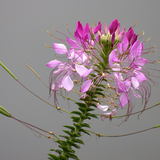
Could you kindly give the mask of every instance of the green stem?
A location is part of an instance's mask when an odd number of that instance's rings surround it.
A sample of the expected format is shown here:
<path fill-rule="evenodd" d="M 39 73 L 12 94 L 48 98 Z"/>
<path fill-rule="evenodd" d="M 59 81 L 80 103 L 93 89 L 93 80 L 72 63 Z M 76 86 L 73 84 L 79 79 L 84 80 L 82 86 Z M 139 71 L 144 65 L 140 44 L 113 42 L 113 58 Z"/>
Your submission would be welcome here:
<path fill-rule="evenodd" d="M 131 135 L 143 132 L 153 129 L 158 128 L 160 127 L 160 125 L 158 125 L 156 126 L 142 130 L 139 131 L 126 134 L 118 135 L 104 135 L 100 133 L 96 133 L 96 132 L 89 130 L 85 130 L 96 135 L 99 137 L 122 137 Z"/>

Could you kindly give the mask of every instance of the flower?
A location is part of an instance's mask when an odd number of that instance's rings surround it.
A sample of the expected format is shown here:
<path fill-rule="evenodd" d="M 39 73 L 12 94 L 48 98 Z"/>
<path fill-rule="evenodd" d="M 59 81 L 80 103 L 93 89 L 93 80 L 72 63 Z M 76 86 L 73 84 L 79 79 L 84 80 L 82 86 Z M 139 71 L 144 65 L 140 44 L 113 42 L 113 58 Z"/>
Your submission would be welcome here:
<path fill-rule="evenodd" d="M 137 33 L 136 35 L 132 27 L 130 27 L 127 32 L 125 27 L 120 31 L 120 24 L 116 18 L 111 23 L 108 28 L 106 24 L 104 26 L 104 31 L 102 31 L 102 25 L 100 21 L 95 27 L 91 27 L 87 22 L 84 28 L 80 21 L 77 22 L 77 25 L 72 38 L 66 36 L 66 40 L 61 40 L 62 42 L 66 42 L 69 47 L 61 43 L 53 43 L 53 47 L 56 53 L 65 55 L 67 59 L 67 62 L 62 62 L 56 59 L 49 62 L 47 66 L 53 69 L 50 75 L 50 85 L 56 93 L 59 88 L 63 88 L 68 91 L 70 91 L 73 89 L 75 81 L 79 81 L 81 87 L 80 91 L 84 95 L 79 98 L 86 99 L 82 97 L 91 96 L 96 90 L 100 84 L 104 82 L 106 85 L 106 89 L 102 89 L 103 95 L 107 92 L 109 92 L 106 98 L 100 97 L 106 105 L 97 104 L 97 108 L 102 111 L 112 110 L 111 112 L 102 114 L 102 120 L 108 116 L 113 117 L 116 113 L 118 108 L 128 105 L 127 115 L 131 113 L 135 105 L 135 98 L 141 98 L 145 108 L 150 96 L 151 88 L 148 80 L 153 82 L 148 71 L 145 70 L 145 65 L 152 62 L 142 57 L 145 54 L 149 53 L 149 51 L 144 52 L 143 46 L 143 42 L 139 41 Z"/>

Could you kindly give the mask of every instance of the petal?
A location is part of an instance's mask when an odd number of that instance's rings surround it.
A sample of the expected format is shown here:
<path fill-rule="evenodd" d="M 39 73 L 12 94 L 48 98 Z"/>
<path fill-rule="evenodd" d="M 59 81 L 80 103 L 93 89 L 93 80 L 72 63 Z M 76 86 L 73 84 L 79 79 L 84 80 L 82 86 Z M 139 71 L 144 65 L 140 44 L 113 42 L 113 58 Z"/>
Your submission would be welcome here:
<path fill-rule="evenodd" d="M 137 55 L 138 57 L 138 50 L 139 40 L 137 40 L 133 45 L 130 50 L 130 55 L 131 59 L 134 59 Z"/>
<path fill-rule="evenodd" d="M 126 51 L 129 44 L 128 40 L 129 39 L 125 36 L 122 41 L 122 49 L 124 53 Z"/>
<path fill-rule="evenodd" d="M 118 61 L 116 50 L 114 50 L 110 53 L 109 58 L 109 65 L 112 66 L 113 62 L 119 62 L 119 59 Z"/>
<path fill-rule="evenodd" d="M 69 44 L 69 46 L 70 44 L 72 48 L 73 47 L 75 49 L 80 49 L 81 48 L 77 43 L 77 42 L 69 38 L 67 38 L 67 40 Z"/>
<path fill-rule="evenodd" d="M 141 42 L 138 48 L 138 56 L 142 56 L 141 55 L 143 51 L 143 42 Z"/>
<path fill-rule="evenodd" d="M 65 89 L 68 91 L 72 90 L 72 89 L 74 85 L 73 81 L 71 80 L 70 76 L 66 76 L 62 81 L 62 83 Z"/>
<path fill-rule="evenodd" d="M 109 27 L 110 34 L 111 34 L 116 31 L 119 24 L 117 19 L 116 19 L 112 21 Z"/>
<path fill-rule="evenodd" d="M 120 103 L 123 108 L 128 102 L 128 96 L 127 98 L 126 93 L 123 93 L 120 98 Z"/>
<path fill-rule="evenodd" d="M 80 21 L 78 21 L 77 25 L 76 30 L 78 33 L 80 37 L 79 38 L 83 36 L 83 27 Z"/>
<path fill-rule="evenodd" d="M 135 63 L 138 65 L 143 66 L 146 64 L 147 60 L 147 59 L 139 57 L 138 57 Z"/>
<path fill-rule="evenodd" d="M 105 118 L 109 118 L 111 114 L 111 112 L 107 113 L 105 113 L 101 115 L 101 118 L 102 122 Z"/>
<path fill-rule="evenodd" d="M 140 72 L 138 72 L 138 74 L 136 76 L 137 80 L 141 83 L 147 80 L 144 74 Z"/>
<path fill-rule="evenodd" d="M 138 80 L 134 77 L 133 78 L 132 76 L 131 81 L 135 89 L 139 89 L 139 84 Z"/>
<path fill-rule="evenodd" d="M 66 54 L 68 52 L 66 46 L 64 44 L 54 43 L 53 42 L 53 47 L 56 53 L 61 54 Z"/>
<path fill-rule="evenodd" d="M 95 34 L 99 31 L 101 31 L 101 23 L 99 21 L 98 25 L 94 28 L 94 34 Z"/>
<path fill-rule="evenodd" d="M 99 104 L 98 106 L 97 104 L 97 108 L 101 111 L 107 111 L 109 107 L 110 106 L 104 106 Z"/>
<path fill-rule="evenodd" d="M 84 77 L 88 76 L 93 69 L 90 69 L 86 71 L 82 76 L 83 77 Z"/>
<path fill-rule="evenodd" d="M 87 68 L 82 65 L 75 64 L 75 68 L 78 74 L 81 76 L 87 71 Z"/>
<path fill-rule="evenodd" d="M 89 90 L 92 80 L 88 80 L 84 82 L 81 89 L 81 93 L 83 93 Z"/>
<path fill-rule="evenodd" d="M 51 68 L 55 68 L 62 63 L 62 62 L 55 59 L 56 60 L 53 60 L 47 63 L 46 65 Z"/>

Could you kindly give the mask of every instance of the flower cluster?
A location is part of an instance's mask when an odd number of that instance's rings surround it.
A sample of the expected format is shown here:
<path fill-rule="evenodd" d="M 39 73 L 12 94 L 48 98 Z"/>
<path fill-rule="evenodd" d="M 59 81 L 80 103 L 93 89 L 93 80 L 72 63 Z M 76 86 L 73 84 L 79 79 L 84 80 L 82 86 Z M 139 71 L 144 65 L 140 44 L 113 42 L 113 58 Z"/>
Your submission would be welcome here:
<path fill-rule="evenodd" d="M 69 62 L 63 62 L 55 59 L 46 64 L 47 66 L 53 69 L 50 76 L 50 87 L 52 91 L 56 94 L 59 89 L 63 88 L 68 91 L 72 90 L 74 86 L 74 82 L 80 82 L 81 86 L 81 92 L 83 95 L 79 98 L 84 98 L 89 91 L 93 91 L 98 85 L 103 83 L 106 87 L 103 91 L 106 96 L 99 96 L 98 99 L 99 103 L 95 104 L 100 111 L 112 110 L 113 111 L 102 114 L 101 119 L 103 120 L 104 118 L 114 116 L 116 113 L 118 108 L 128 105 L 127 114 L 131 113 L 135 105 L 135 98 L 141 98 L 145 108 L 146 105 L 150 96 L 151 90 L 150 84 L 148 83 L 147 79 L 150 80 L 148 71 L 144 67 L 149 61 L 141 56 L 150 52 L 144 52 L 143 46 L 143 42 L 140 43 L 138 39 L 138 35 L 134 33 L 134 31 L 131 26 L 127 32 L 125 27 L 120 31 L 120 24 L 117 19 L 113 20 L 107 29 L 106 23 L 104 26 L 104 30 L 102 30 L 102 24 L 99 22 L 95 27 L 91 27 L 88 23 L 83 27 L 80 21 L 78 21 L 74 35 L 72 39 L 66 36 L 66 41 L 69 46 L 68 50 L 65 44 L 59 43 L 53 43 L 53 48 L 57 54 L 65 55 Z M 100 103 L 102 98 L 104 100 Z"/>

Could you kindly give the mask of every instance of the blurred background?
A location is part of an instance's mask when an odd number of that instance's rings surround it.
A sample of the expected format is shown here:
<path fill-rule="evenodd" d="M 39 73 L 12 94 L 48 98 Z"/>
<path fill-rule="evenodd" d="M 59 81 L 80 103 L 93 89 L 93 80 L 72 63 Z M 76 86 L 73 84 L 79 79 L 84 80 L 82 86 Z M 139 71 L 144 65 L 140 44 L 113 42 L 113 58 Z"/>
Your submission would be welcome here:
<path fill-rule="evenodd" d="M 41 97 L 53 104 L 54 100 L 53 96 L 49 99 L 49 91 L 38 79 L 24 64 L 25 62 L 34 69 L 47 84 L 49 83 L 49 76 L 51 69 L 46 67 L 46 63 L 56 58 L 54 50 L 46 47 L 45 43 L 50 46 L 58 40 L 52 38 L 47 32 L 48 29 L 53 35 L 65 39 L 53 30 L 52 25 L 57 30 L 69 36 L 70 36 L 66 28 L 67 22 L 70 33 L 74 33 L 76 26 L 78 20 L 84 25 L 88 22 L 91 26 L 95 22 L 101 21 L 102 24 L 106 23 L 108 27 L 113 20 L 117 18 L 121 24 L 121 29 L 125 26 L 128 31 L 129 26 L 134 26 L 137 19 L 138 23 L 134 29 L 137 34 L 144 30 L 145 34 L 140 41 L 144 41 L 151 37 L 150 41 L 144 44 L 145 49 L 155 45 L 160 49 L 159 32 L 160 23 L 159 16 L 160 12 L 159 8 L 160 4 L 160 0 L 97 0 L 80 0 L 34 0 L 30 1 L 22 0 L 1 0 L 0 11 L 0 61 L 6 65 L 23 84 Z M 16 81 L 0 66 L 0 104 L 5 108 L 15 117 L 49 131 L 53 131 L 57 135 L 62 133 L 63 125 L 72 124 L 68 114 L 59 112 L 54 108 L 39 100 L 26 90 Z M 94 135 L 91 137 L 85 135 L 81 136 L 85 143 L 80 150 L 75 150 L 80 160 L 104 160 L 108 159 L 113 160 L 117 159 L 122 160 L 159 160 L 160 156 L 159 148 L 160 146 L 159 129 L 155 129 L 147 132 L 120 138 L 99 138 Z M 0 160 L 46 160 L 49 149 L 56 148 L 56 144 L 52 141 L 44 137 L 40 136 L 16 121 L 10 118 L 0 115 Z M 148 128 L 160 124 L 160 108 L 158 106 L 145 112 L 137 120 L 137 115 L 131 116 L 129 120 L 121 125 L 115 126 L 121 122 L 121 119 L 110 121 L 106 118 L 102 123 L 101 119 L 89 121 L 93 131 L 104 134 L 111 135 L 124 134 Z M 160 102 L 160 86 L 153 86 L 150 100 L 147 106 L 148 107 Z M 67 102 L 60 98 L 60 106 L 66 110 L 71 111 L 78 107 L 71 102 L 68 108 Z M 158 51 L 145 57 L 149 59 L 156 60 L 160 59 L 159 49 Z M 141 101 L 137 99 L 135 111 L 142 110 Z M 160 70 L 160 64 L 149 66 Z M 159 77 L 159 72 L 152 72 Z M 160 79 L 154 79 L 159 83 Z"/>

